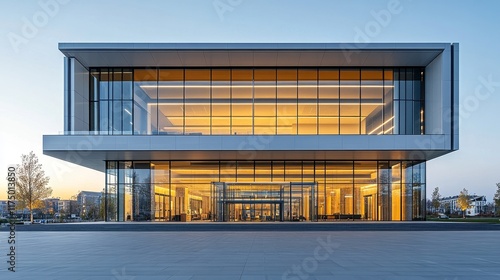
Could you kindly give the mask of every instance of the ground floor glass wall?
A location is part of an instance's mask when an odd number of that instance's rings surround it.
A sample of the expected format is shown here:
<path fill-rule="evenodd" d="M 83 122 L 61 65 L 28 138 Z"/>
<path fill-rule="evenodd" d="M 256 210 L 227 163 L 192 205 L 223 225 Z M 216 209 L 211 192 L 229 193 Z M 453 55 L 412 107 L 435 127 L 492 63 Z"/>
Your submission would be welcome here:
<path fill-rule="evenodd" d="M 309 202 L 311 197 L 307 189 L 297 197 L 303 201 L 302 206 L 310 210 L 315 216 L 299 214 L 289 207 L 289 213 L 285 212 L 287 208 L 279 203 L 228 203 L 235 209 L 225 221 L 238 221 L 242 220 L 257 221 L 301 220 L 378 220 L 382 221 L 421 220 L 425 218 L 425 162 L 413 161 L 107 161 L 106 166 L 106 221 L 139 221 L 144 220 L 167 221 L 213 221 L 220 220 L 214 193 L 214 183 L 241 183 L 237 187 L 245 186 L 246 191 L 256 196 L 262 195 L 272 199 L 280 191 L 275 188 L 282 183 L 307 183 L 314 187 L 314 203 Z M 265 188 L 270 188 L 268 193 L 260 190 L 265 183 L 270 183 Z"/>

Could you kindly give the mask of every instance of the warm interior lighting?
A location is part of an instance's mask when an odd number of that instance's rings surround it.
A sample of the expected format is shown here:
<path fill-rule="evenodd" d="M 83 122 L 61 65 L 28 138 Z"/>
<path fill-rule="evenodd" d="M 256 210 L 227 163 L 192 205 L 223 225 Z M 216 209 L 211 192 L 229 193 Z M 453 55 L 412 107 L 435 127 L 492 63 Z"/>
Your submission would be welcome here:
<path fill-rule="evenodd" d="M 296 87 L 303 88 L 343 88 L 374 88 L 395 87 L 392 85 L 385 85 L 387 86 L 381 85 L 140 85 L 141 88 L 157 88 L 155 87 L 162 88 L 184 88 L 182 87 L 191 88 L 253 88 L 273 88 L 277 87 L 282 88 L 298 88 Z"/>
<path fill-rule="evenodd" d="M 373 188 L 377 186 L 376 184 L 372 184 L 368 185 L 361 187 L 363 190 L 369 189 Z"/>
<path fill-rule="evenodd" d="M 392 117 L 380 125 L 376 128 L 374 129 L 369 133 L 368 133 L 369 135 L 373 133 L 383 126 L 384 125 L 391 121 L 394 117 L 394 116 Z M 381 132 L 379 133 L 377 134 L 379 134 L 383 133 Z M 382 103 L 381 105 L 383 105 Z"/>
<path fill-rule="evenodd" d="M 277 102 L 256 103 L 252 102 L 240 103 L 232 102 L 234 103 L 228 102 L 221 102 L 223 103 L 216 102 L 208 103 L 210 102 L 204 103 L 193 103 L 189 102 L 183 103 L 172 103 L 166 102 L 150 103 L 146 104 L 149 106 L 164 105 L 176 105 L 181 106 L 185 104 L 188 105 L 199 105 L 203 106 L 218 105 L 272 105 L 280 104 L 278 105 L 290 105 L 292 106 L 304 104 L 308 104 L 317 105 L 315 104 L 324 105 L 351 105 L 358 106 L 356 105 L 369 106 L 381 106 L 385 103 L 371 102 L 364 102 L 361 98 L 361 102 L 332 102 L 324 103 L 320 101 L 318 102 L 307 103 L 300 100 L 296 103 L 284 103 L 279 101 Z"/>

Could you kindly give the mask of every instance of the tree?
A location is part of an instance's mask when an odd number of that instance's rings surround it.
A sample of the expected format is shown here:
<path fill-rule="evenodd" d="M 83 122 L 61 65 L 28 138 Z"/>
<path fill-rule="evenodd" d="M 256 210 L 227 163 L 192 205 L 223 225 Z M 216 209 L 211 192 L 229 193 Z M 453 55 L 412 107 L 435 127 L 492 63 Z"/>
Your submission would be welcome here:
<path fill-rule="evenodd" d="M 105 208 L 106 204 L 105 206 L 106 195 L 104 191 L 103 190 L 101 197 L 100 196 L 99 211 L 99 218 L 103 220 L 103 221 L 107 221 L 106 218 L 106 211 L 107 209 Z"/>
<path fill-rule="evenodd" d="M 444 214 L 449 215 L 451 214 L 451 206 L 449 202 L 445 202 L 444 204 L 444 208 L 445 212 Z"/>
<path fill-rule="evenodd" d="M 48 198 L 52 193 L 52 189 L 48 187 L 49 177 L 45 176 L 45 172 L 43 171 L 42 166 L 39 162 L 37 157 L 32 151 L 27 155 L 22 155 L 22 164 L 17 166 L 17 173 L 16 192 L 19 203 L 19 207 L 28 208 L 30 212 L 30 219 L 33 223 L 33 210 L 35 209 L 44 207 L 43 199 Z"/>
<path fill-rule="evenodd" d="M 464 188 L 460 193 L 457 200 L 457 206 L 462 210 L 463 214 L 463 218 L 467 217 L 466 216 L 466 210 L 470 208 L 471 206 L 471 202 L 469 199 L 468 190 Z"/>
<path fill-rule="evenodd" d="M 426 210 L 428 215 L 433 213 L 432 203 L 431 199 L 427 199 L 426 202 Z"/>
<path fill-rule="evenodd" d="M 496 183 L 497 189 L 497 190 L 494 196 L 495 206 L 495 213 L 496 215 L 500 215 L 500 183 Z"/>
<path fill-rule="evenodd" d="M 441 196 L 439 192 L 439 187 L 436 187 L 433 192 L 432 195 L 431 202 L 434 209 L 434 212 L 438 211 L 437 210 L 441 205 L 441 204 L 440 200 Z"/>

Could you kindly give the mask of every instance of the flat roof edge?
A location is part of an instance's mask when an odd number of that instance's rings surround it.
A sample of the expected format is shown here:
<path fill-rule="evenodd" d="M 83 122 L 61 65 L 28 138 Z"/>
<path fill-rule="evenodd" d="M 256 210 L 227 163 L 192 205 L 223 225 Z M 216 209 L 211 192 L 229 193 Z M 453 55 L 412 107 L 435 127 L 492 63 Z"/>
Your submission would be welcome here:
<path fill-rule="evenodd" d="M 99 51 L 116 51 L 120 50 L 125 51 L 153 51 L 157 50 L 161 51 L 170 50 L 226 50 L 224 51 L 233 50 L 361 50 L 433 50 L 444 50 L 446 47 L 456 43 L 358 43 L 354 42 L 336 43 L 139 43 L 95 42 L 62 42 L 58 44 L 59 51 L 77 51 L 81 50 L 90 51 L 94 50 Z"/>

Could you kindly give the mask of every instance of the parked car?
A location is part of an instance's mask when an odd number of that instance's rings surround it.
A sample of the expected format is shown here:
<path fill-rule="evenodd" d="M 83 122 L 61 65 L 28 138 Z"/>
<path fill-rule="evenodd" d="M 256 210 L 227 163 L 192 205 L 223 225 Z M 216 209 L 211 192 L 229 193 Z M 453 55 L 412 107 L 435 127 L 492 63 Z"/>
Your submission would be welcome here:
<path fill-rule="evenodd" d="M 438 214 L 438 218 L 441 219 L 449 219 L 449 217 L 447 215 L 443 214 Z"/>

